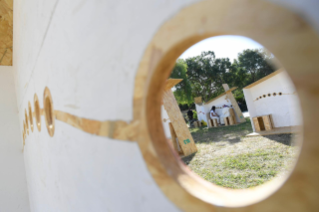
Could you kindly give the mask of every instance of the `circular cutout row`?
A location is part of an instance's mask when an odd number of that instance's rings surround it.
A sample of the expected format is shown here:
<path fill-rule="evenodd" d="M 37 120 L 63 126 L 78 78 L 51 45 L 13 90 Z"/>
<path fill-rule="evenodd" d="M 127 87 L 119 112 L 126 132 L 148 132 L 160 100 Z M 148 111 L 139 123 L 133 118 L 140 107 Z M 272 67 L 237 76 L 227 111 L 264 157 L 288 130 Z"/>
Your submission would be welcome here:
<path fill-rule="evenodd" d="M 32 112 L 31 104 L 32 103 L 28 102 L 28 114 L 26 108 L 25 111 L 25 119 L 23 122 L 23 140 L 25 144 L 25 140 L 27 133 L 29 136 L 29 126 L 30 124 L 31 132 L 33 132 L 34 125 L 33 118 L 35 118 L 35 124 L 37 127 L 38 131 L 41 131 L 41 118 L 42 112 L 44 116 L 48 132 L 51 137 L 53 137 L 55 129 L 55 121 L 54 114 L 52 97 L 49 89 L 46 87 L 44 91 L 43 98 L 43 102 L 44 108 L 45 109 L 41 110 L 38 97 L 36 93 L 34 96 L 34 112 Z"/>
<path fill-rule="evenodd" d="M 271 95 L 270 93 L 266 94 L 268 95 L 265 94 L 256 98 L 256 101 L 260 99 L 265 98 L 268 96 L 269 97 L 271 97 Z M 278 95 L 277 94 L 275 91 L 272 95 L 274 96 Z M 279 97 L 280 96 L 282 95 L 282 92 L 278 92 Z"/>

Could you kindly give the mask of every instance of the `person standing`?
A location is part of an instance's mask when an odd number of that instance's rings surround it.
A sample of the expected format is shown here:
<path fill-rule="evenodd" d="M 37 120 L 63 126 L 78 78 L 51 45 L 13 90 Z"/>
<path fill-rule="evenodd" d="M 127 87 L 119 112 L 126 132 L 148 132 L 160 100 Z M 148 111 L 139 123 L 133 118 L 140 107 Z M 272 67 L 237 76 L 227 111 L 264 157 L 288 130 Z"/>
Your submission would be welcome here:
<path fill-rule="evenodd" d="M 193 119 L 193 112 L 190 108 L 187 113 L 187 114 L 188 117 L 190 124 Z"/>

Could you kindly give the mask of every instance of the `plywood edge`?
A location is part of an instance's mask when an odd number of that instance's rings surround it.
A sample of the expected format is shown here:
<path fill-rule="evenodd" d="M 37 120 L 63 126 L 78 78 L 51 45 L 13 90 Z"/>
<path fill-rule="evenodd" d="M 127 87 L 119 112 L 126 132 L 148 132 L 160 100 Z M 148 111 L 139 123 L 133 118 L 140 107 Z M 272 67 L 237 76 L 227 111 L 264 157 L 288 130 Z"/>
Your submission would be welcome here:
<path fill-rule="evenodd" d="M 248 89 L 253 87 L 273 77 L 273 76 L 277 76 L 276 75 L 285 71 L 285 69 L 281 68 L 272 73 L 258 80 L 259 81 L 254 82 L 251 84 L 243 88 L 244 89 Z"/>
<path fill-rule="evenodd" d="M 207 102 L 204 103 L 204 105 L 206 105 L 223 96 L 224 95 L 225 95 L 230 92 L 232 92 L 232 91 L 237 89 L 239 87 L 234 87 L 228 90 L 229 91 L 224 92 L 216 97 L 212 99 Z"/>
<path fill-rule="evenodd" d="M 167 80 L 165 86 L 165 90 L 169 90 L 182 81 L 184 79 L 173 79 L 171 78 Z"/>

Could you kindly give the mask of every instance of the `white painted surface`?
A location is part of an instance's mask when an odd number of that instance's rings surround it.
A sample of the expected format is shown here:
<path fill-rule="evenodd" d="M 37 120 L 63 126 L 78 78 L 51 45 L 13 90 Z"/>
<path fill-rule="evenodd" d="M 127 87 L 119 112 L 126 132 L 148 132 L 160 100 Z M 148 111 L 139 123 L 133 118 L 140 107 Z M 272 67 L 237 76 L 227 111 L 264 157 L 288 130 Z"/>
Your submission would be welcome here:
<path fill-rule="evenodd" d="M 208 114 L 211 110 L 213 105 L 214 106 L 217 108 L 215 110 L 218 115 L 220 116 L 222 115 L 222 111 L 223 105 L 227 105 L 230 107 L 232 107 L 232 105 L 230 101 L 227 97 L 225 93 L 224 95 L 221 96 L 208 104 L 199 105 L 195 104 L 198 117 L 198 118 L 200 121 L 204 120 L 207 124 L 207 119 L 206 114 Z M 234 111 L 237 122 L 239 122 L 239 118 L 235 110 Z M 222 122 L 223 124 L 223 121 Z"/>
<path fill-rule="evenodd" d="M 14 82 L 13 68 L 8 66 L 0 66 L 0 97 L 1 101 L 0 108 L 0 178 L 0 212 L 26 212 L 30 211 L 25 168 L 22 150 L 22 132 L 19 126 L 18 110 L 17 106 Z"/>
<path fill-rule="evenodd" d="M 135 74 L 145 49 L 159 27 L 184 7 L 198 0 L 169 0 L 101 1 L 93 0 L 71 1 L 14 0 L 14 67 L 20 128 L 14 136 L 19 136 L 21 145 L 21 133 L 24 111 L 28 102 L 33 100 L 34 93 L 38 94 L 42 108 L 42 97 L 45 86 L 50 87 L 55 108 L 82 117 L 100 120 L 132 120 L 132 102 Z M 137 144 L 130 142 L 118 141 L 90 135 L 63 123 L 57 121 L 55 134 L 53 138 L 48 137 L 42 118 L 42 132 L 36 130 L 27 137 L 24 155 L 25 160 L 31 210 L 35 212 L 80 211 L 168 211 L 173 212 L 178 210 L 163 194 L 148 172 Z M 303 15 L 314 10 L 311 6 L 302 6 Z M 302 1 L 305 5 L 313 0 Z M 276 1 L 281 2 L 290 3 L 285 0 Z"/>
<path fill-rule="evenodd" d="M 270 114 L 272 115 L 275 127 L 281 127 L 302 125 L 301 109 L 298 97 L 295 92 L 296 90 L 291 80 L 286 72 L 282 72 L 248 89 L 244 89 L 244 93 L 246 102 L 252 122 L 253 117 L 265 115 Z M 262 98 L 258 100 L 255 100 L 259 97 L 265 95 L 267 96 Z M 277 95 L 280 91 L 284 95 Z M 273 92 L 277 94 L 276 96 L 273 96 Z M 272 94 L 269 98 L 268 94 Z"/>

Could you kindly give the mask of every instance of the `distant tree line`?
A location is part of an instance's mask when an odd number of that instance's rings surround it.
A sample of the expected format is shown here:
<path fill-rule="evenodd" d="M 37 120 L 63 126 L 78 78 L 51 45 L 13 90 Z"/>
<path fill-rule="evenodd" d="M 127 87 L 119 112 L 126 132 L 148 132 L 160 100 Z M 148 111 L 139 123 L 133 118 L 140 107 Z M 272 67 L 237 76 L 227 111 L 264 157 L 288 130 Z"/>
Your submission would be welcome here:
<path fill-rule="evenodd" d="M 208 101 L 224 92 L 222 84 L 226 83 L 231 87 L 239 87 L 234 93 L 235 99 L 245 105 L 246 105 L 242 88 L 268 75 L 276 70 L 275 65 L 275 60 L 274 56 L 263 49 L 247 49 L 237 55 L 239 57 L 232 62 L 227 58 L 216 58 L 214 51 L 205 51 L 197 56 L 184 59 L 178 59 L 172 72 L 170 78 L 181 78 L 184 80 L 176 85 L 174 93 L 176 99 L 182 109 L 194 107 L 194 98 L 200 96 L 201 96 L 204 102 Z"/>

